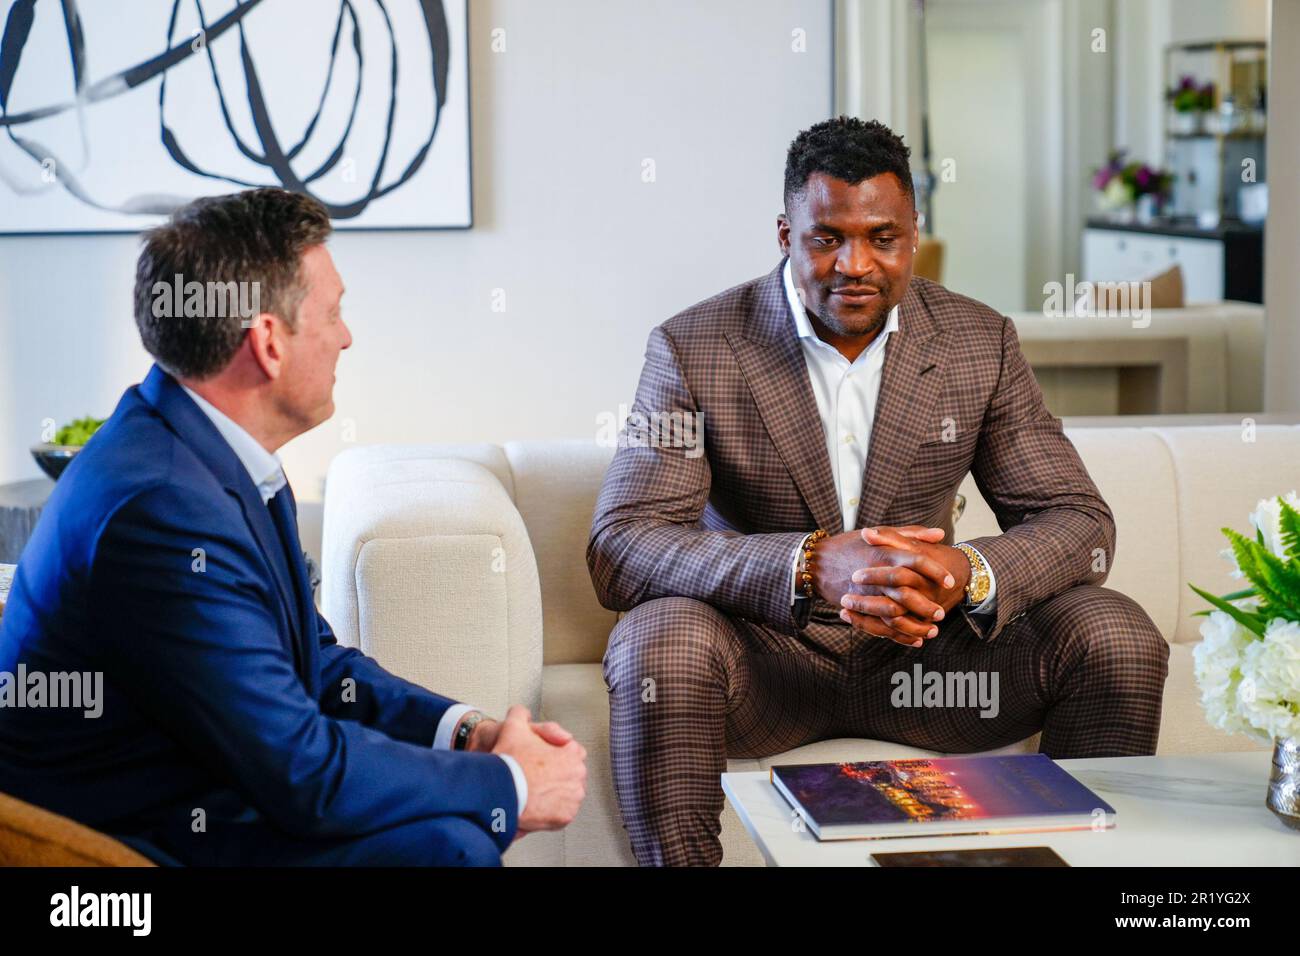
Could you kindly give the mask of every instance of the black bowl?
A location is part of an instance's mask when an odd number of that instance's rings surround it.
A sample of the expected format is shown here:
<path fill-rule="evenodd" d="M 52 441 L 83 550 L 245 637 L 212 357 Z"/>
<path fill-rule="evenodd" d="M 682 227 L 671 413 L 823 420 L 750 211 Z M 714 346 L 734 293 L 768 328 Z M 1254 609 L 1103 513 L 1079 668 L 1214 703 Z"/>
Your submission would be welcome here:
<path fill-rule="evenodd" d="M 60 445 L 48 443 L 32 446 L 31 452 L 37 464 L 47 476 L 56 481 L 71 461 L 83 446 Z"/>

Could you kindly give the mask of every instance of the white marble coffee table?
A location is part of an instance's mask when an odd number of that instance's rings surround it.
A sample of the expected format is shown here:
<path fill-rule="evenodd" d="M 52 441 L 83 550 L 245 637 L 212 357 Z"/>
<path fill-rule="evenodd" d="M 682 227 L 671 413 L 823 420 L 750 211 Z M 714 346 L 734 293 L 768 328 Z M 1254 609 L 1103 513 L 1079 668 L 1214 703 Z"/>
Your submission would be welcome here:
<path fill-rule="evenodd" d="M 722 777 L 723 790 L 769 866 L 871 866 L 870 853 L 992 847 L 1048 845 L 1073 866 L 1300 866 L 1300 832 L 1286 827 L 1264 806 L 1270 763 L 1269 751 L 1243 753 L 1064 760 L 1059 764 L 1112 805 L 1117 813 L 1117 826 L 1111 830 L 975 837 L 937 837 L 819 842 L 810 831 L 795 827 L 793 810 L 770 783 L 767 772 L 726 773 Z"/>

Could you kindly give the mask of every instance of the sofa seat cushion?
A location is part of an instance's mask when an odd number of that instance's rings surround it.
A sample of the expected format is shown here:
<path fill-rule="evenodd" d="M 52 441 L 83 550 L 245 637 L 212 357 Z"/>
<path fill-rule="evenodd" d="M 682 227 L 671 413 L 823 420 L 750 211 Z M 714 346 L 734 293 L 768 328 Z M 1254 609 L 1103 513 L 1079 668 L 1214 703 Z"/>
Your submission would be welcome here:
<path fill-rule="evenodd" d="M 608 696 L 600 663 L 583 664 L 548 664 L 542 668 L 542 712 L 545 719 L 560 722 L 587 750 L 587 796 L 575 820 L 564 832 L 563 859 L 566 866 L 597 865 L 635 865 L 626 834 L 623 829 L 614 790 L 610 764 Z"/>
<path fill-rule="evenodd" d="M 600 664 L 547 665 L 543 670 L 543 712 L 546 719 L 555 720 L 574 733 L 589 751 L 589 758 L 600 758 L 600 775 L 590 766 L 589 794 L 594 787 L 608 787 L 610 800 L 614 796 L 608 774 L 608 698 Z M 1176 754 L 1245 751 L 1263 748 L 1244 736 L 1225 734 L 1206 725 L 1193 675 L 1193 645 L 1171 645 L 1158 752 Z M 845 738 L 815 742 L 768 758 L 728 760 L 729 772 L 764 771 L 777 764 L 889 759 L 936 755 L 932 752 L 889 741 Z M 1039 735 L 1034 736 L 990 753 L 1031 753 L 1037 750 Z"/>

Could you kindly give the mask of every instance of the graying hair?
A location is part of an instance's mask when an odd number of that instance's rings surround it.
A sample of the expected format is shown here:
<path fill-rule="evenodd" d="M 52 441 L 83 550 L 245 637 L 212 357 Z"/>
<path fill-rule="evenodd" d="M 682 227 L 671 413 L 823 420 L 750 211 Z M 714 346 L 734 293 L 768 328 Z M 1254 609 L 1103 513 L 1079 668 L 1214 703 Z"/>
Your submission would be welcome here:
<path fill-rule="evenodd" d="M 176 211 L 168 222 L 145 233 L 137 265 L 134 292 L 134 315 L 143 345 L 163 369 L 180 378 L 204 379 L 224 370 L 239 349 L 247 330 L 238 309 L 225 308 L 229 289 L 252 288 L 260 311 L 276 315 L 293 329 L 306 288 L 301 276 L 301 257 L 308 248 L 325 242 L 333 229 L 325 207 L 312 197 L 276 188 L 259 188 L 229 195 L 197 199 Z M 171 294 L 197 282 L 207 291 L 202 308 L 187 310 Z M 222 307 L 213 309 L 214 291 L 221 294 Z M 160 308 L 160 293 L 168 296 L 166 308 Z"/>

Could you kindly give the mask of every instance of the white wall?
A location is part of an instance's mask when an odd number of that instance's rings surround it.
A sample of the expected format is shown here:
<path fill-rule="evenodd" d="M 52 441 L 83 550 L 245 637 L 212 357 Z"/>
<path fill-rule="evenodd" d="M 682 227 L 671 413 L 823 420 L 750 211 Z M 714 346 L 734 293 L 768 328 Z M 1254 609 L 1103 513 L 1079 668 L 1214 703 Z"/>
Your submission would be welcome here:
<path fill-rule="evenodd" d="M 340 234 L 330 244 L 348 289 L 343 306 L 356 343 L 340 360 L 335 419 L 286 446 L 281 455 L 300 499 L 319 498 L 321 479 L 352 425 L 356 443 L 474 441 L 595 436 L 597 415 L 631 400 L 649 328 L 700 299 L 771 269 L 778 257 L 775 234 L 785 150 L 798 130 L 830 115 L 832 93 L 830 0 L 471 0 L 471 77 L 476 226 L 469 232 Z M 26 449 L 39 440 L 40 420 L 109 413 L 124 388 L 140 379 L 148 366 L 130 315 L 135 236 L 0 238 L 0 482 L 39 475 Z M 491 53 L 491 30 L 506 29 L 506 53 Z M 642 182 L 642 160 L 655 160 L 657 181 Z M 506 312 L 491 311 L 494 289 L 505 290 Z M 806 30 L 806 52 L 793 52 L 792 32 Z"/>
<path fill-rule="evenodd" d="M 1254 40 L 1267 38 L 1270 0 L 1172 0 L 1170 15 L 1170 42 L 1191 42 L 1209 40 Z"/>
<path fill-rule="evenodd" d="M 936 148 L 936 170 L 948 153 L 958 162 L 958 184 L 940 184 L 936 201 L 939 236 L 948 240 L 945 283 L 1004 309 L 1040 299 L 1043 276 L 1063 281 L 1066 273 L 1080 274 L 1082 225 L 1096 204 L 1088 183 L 1112 147 L 1126 147 L 1134 158 L 1162 164 L 1164 147 L 1164 49 L 1168 43 L 1212 39 L 1258 39 L 1269 35 L 1269 0 L 927 0 L 929 32 L 974 36 L 977 31 L 1004 28 L 1008 10 L 1032 30 L 1016 60 L 1036 82 L 1026 85 L 1024 109 L 1027 121 L 1051 125 L 1029 133 L 1025 168 L 1039 179 L 1023 186 L 1030 203 L 1024 283 L 1008 283 L 999 245 L 974 247 L 966 235 L 946 236 L 961 208 L 943 215 L 944 204 L 961 190 L 962 155 L 974 152 L 967 128 L 983 122 L 996 130 L 1012 96 L 991 91 L 985 72 L 966 63 L 937 62 L 940 44 L 930 44 L 932 127 Z M 837 102 L 842 110 L 886 118 L 917 148 L 919 89 L 916 65 L 916 18 L 910 0 L 837 0 L 840 22 Z M 967 83 L 972 102 L 959 125 L 952 116 L 953 101 L 939 101 L 946 72 Z M 965 187 L 1005 193 L 1007 185 L 986 178 L 966 180 Z M 1094 30 L 1105 30 L 1105 53 L 1093 48 Z"/>
<path fill-rule="evenodd" d="M 936 235 L 947 243 L 944 283 L 1008 312 L 1041 303 L 1043 283 L 1079 273 L 1082 222 L 1092 207 L 1087 185 L 1093 169 L 1103 164 L 1111 145 L 1110 108 L 1115 35 L 1111 0 L 927 0 L 933 171 L 942 176 L 945 161 L 953 161 L 956 180 L 939 182 L 935 200 Z M 910 0 L 837 0 L 840 19 L 837 99 L 840 109 L 889 119 L 913 147 L 915 165 L 920 166 L 920 121 L 919 20 Z M 988 67 L 971 61 L 991 33 L 1014 36 L 1015 51 Z M 1094 30 L 1108 33 L 1105 50 L 1094 49 Z"/>
<path fill-rule="evenodd" d="M 1116 23 L 1116 48 L 1122 55 L 1117 58 L 1115 83 L 1116 111 L 1114 116 L 1116 145 L 1127 147 L 1135 158 L 1155 163 L 1163 163 L 1165 110 L 1164 48 L 1167 44 L 1213 40 L 1267 40 L 1269 31 L 1269 0 L 1114 0 Z"/>
<path fill-rule="evenodd" d="M 939 167 L 948 162 L 955 164 L 955 178 L 939 184 L 933 199 L 935 233 L 947 246 L 943 282 L 947 287 L 980 300 L 1001 311 L 1019 311 L 1038 303 L 1026 300 L 1028 212 L 1031 197 L 1025 185 L 1030 160 L 1027 134 L 1031 119 L 1025 108 L 1028 92 L 1020 29 L 1014 24 L 976 29 L 935 16 L 927 28 L 930 63 L 931 129 Z M 972 74 L 981 77 L 978 86 L 971 83 Z M 1042 144 L 1033 143 L 1037 154 Z"/>

